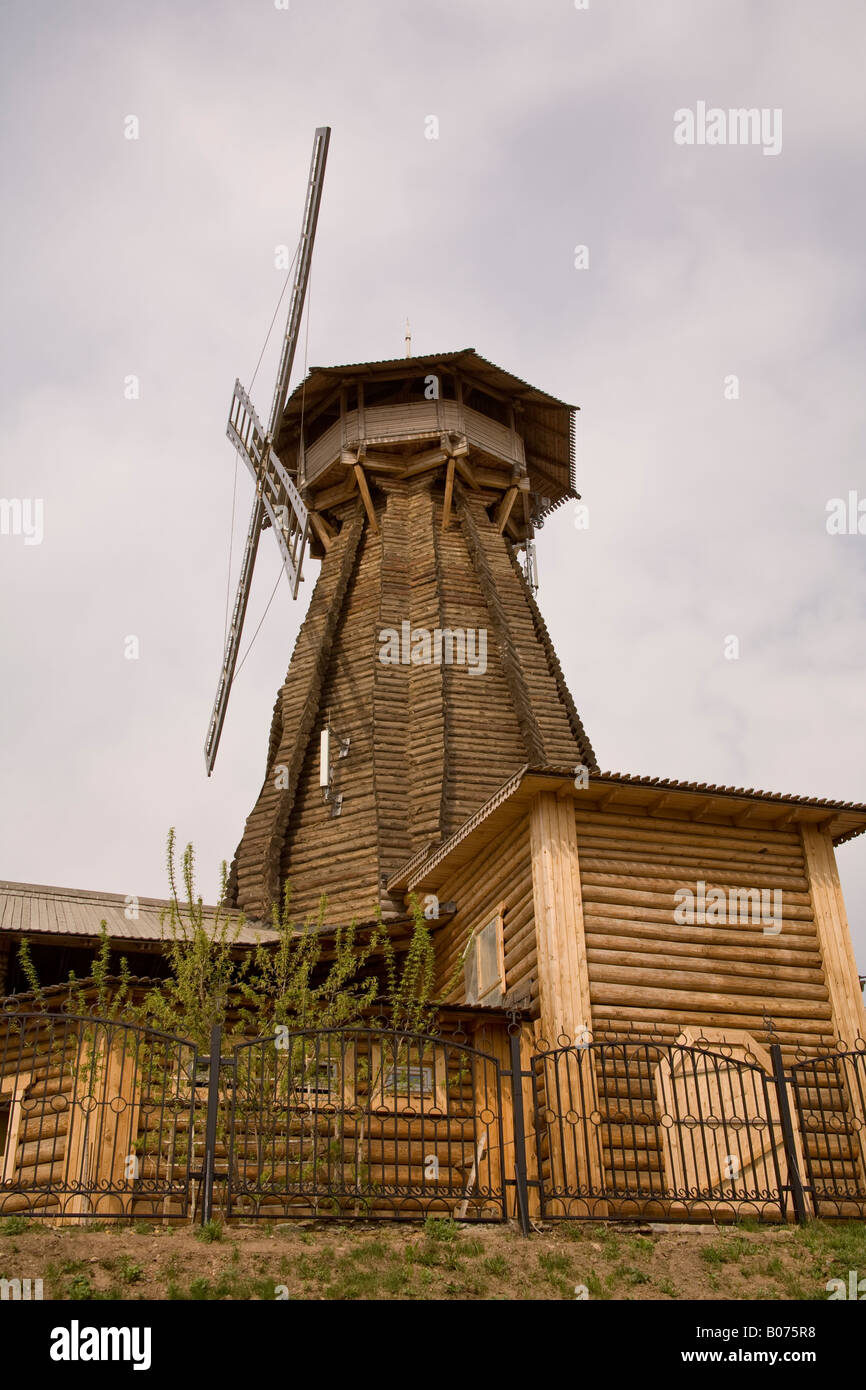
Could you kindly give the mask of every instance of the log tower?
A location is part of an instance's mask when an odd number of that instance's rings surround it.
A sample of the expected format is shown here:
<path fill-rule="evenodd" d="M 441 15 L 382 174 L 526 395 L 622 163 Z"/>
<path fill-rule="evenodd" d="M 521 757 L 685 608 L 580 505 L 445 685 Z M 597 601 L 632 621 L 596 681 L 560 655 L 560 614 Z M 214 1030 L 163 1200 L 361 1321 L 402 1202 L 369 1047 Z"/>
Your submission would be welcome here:
<path fill-rule="evenodd" d="M 468 350 L 312 370 L 287 400 L 272 446 L 297 483 L 296 513 L 306 519 L 306 541 L 322 566 L 274 711 L 262 786 L 237 850 L 230 877 L 230 901 L 255 920 L 264 917 L 288 878 L 299 918 L 315 911 L 322 892 L 328 896 L 327 922 L 406 915 L 403 895 L 388 893 L 389 879 L 414 855 L 449 836 L 524 765 L 597 765 L 533 595 L 534 533 L 551 510 L 576 494 L 573 467 L 574 410 Z"/>

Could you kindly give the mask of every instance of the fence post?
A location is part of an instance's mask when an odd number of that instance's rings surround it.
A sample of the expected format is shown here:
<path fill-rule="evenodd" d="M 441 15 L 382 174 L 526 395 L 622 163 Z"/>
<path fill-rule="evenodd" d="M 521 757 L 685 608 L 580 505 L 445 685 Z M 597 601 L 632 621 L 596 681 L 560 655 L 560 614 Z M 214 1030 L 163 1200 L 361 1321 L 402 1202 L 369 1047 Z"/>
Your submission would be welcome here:
<path fill-rule="evenodd" d="M 796 1218 L 799 1224 L 805 1225 L 808 1219 L 803 1184 L 799 1170 L 792 1118 L 788 1092 L 788 1079 L 786 1075 L 780 1045 L 773 1042 L 770 1047 L 787 1168 L 789 1189 L 792 1196 Z"/>
<path fill-rule="evenodd" d="M 216 1139 L 220 1073 L 222 1027 L 216 1024 L 211 1030 L 208 1064 L 208 1088 L 201 1210 L 201 1224 L 204 1225 L 212 1219 Z"/>
<path fill-rule="evenodd" d="M 520 1049 L 520 1024 L 513 1019 L 508 1026 L 511 1070 L 510 1075 L 515 1163 L 515 1178 L 518 1215 L 522 1234 L 528 1237 L 531 1229 L 529 1216 L 527 1170 L 522 1082 L 523 1076 Z"/>

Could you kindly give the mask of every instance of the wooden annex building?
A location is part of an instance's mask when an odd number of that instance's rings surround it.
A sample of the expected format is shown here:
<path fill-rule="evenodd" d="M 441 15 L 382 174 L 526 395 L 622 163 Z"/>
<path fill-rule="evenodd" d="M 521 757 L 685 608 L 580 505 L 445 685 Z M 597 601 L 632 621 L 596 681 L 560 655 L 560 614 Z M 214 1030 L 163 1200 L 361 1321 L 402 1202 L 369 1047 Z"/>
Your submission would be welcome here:
<path fill-rule="evenodd" d="M 649 1182 L 721 1192 L 722 1179 L 708 1159 L 684 1161 L 649 1112 L 699 1100 L 705 1080 L 682 1080 L 675 1059 L 626 1074 L 613 1054 L 577 1055 L 575 1049 L 619 1041 L 713 1045 L 771 1072 L 770 1050 L 778 1044 L 787 1067 L 811 1050 L 863 1046 L 866 1016 L 836 865 L 835 847 L 866 830 L 866 806 L 602 772 L 564 678 L 533 592 L 534 537 L 553 508 L 575 498 L 574 409 L 469 350 L 312 370 L 286 403 L 274 448 L 290 464 L 308 519 L 308 541 L 321 567 L 273 713 L 262 784 L 231 865 L 230 900 L 260 936 L 288 878 L 299 916 L 313 914 L 324 892 L 329 926 L 348 921 L 406 923 L 413 896 L 423 903 L 434 934 L 440 980 L 458 979 L 450 998 L 474 1047 L 508 1068 L 510 1014 L 528 1074 L 540 1069 L 524 1100 L 539 1126 L 556 1087 L 581 1085 L 574 1124 L 593 1115 L 593 1136 L 565 1144 L 549 1126 L 529 1161 L 537 1184 L 561 1169 L 558 1191 L 583 1183 L 597 1191 Z M 0 943 L 29 936 L 61 950 L 106 919 L 119 950 L 158 951 L 154 903 L 134 924 L 104 896 L 0 884 Z M 835 1146 L 801 1117 L 794 1136 L 812 1172 L 834 1165 L 856 1182 L 866 1179 L 866 1109 L 857 1085 L 829 1083 L 808 1104 L 840 1118 Z M 500 1177 L 513 1163 L 504 1141 L 495 1159 Z"/>

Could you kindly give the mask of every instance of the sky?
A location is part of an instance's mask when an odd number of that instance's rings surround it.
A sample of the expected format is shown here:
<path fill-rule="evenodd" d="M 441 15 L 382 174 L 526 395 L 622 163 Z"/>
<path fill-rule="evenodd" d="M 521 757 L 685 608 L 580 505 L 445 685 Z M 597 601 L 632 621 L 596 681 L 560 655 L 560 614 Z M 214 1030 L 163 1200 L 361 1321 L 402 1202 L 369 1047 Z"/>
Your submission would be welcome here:
<path fill-rule="evenodd" d="M 164 897 L 167 829 L 197 846 L 200 891 L 211 901 L 261 785 L 272 708 L 318 568 L 311 562 L 297 603 L 283 578 L 233 690 L 215 774 L 206 778 L 202 748 L 222 656 L 234 489 L 233 587 L 251 504 L 251 483 L 224 435 L 233 382 L 239 376 L 267 418 L 280 332 L 251 380 L 284 280 L 276 248 L 297 243 L 314 127 L 333 127 L 305 324 L 293 381 L 309 366 L 401 356 L 407 316 L 416 353 L 469 348 L 579 408 L 576 471 L 589 525 L 567 504 L 539 532 L 540 604 L 602 769 L 866 802 L 866 740 L 863 735 L 866 548 L 866 466 L 864 202 L 866 12 L 846 0 L 667 0 L 449 0 L 433 5 L 357 0 L 186 0 L 182 3 L 3 0 L 0 10 L 2 372 L 0 376 L 0 495 L 32 506 L 1 535 L 0 875 L 13 880 Z M 774 140 L 679 144 L 674 135 L 700 107 L 762 110 Z M 860 969 L 866 972 L 866 835 L 837 852 Z M 279 555 L 263 538 L 245 632 L 254 633 L 279 578 Z M 846 502 L 845 535 L 827 532 L 833 498 Z"/>

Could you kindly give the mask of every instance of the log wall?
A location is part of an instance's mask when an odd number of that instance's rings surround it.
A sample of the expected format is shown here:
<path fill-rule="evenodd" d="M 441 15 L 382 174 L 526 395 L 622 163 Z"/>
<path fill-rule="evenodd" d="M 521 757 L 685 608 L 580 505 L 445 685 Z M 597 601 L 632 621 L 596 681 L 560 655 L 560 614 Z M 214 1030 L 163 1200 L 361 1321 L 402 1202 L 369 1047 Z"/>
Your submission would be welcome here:
<path fill-rule="evenodd" d="M 583 811 L 578 801 L 575 808 L 594 1032 L 651 1031 L 673 1039 L 685 1024 L 746 1029 L 765 1042 L 770 1017 L 780 1042 L 789 1047 L 832 1042 L 834 1027 L 815 922 L 802 843 L 798 832 L 715 825 L 690 820 Z M 675 919 L 677 889 L 695 889 L 699 879 L 710 889 L 779 889 L 782 894 L 781 928 L 776 935 L 751 922 L 720 925 L 680 924 Z"/>
<path fill-rule="evenodd" d="M 538 999 L 537 958 L 529 829 L 527 821 L 523 818 L 506 827 L 478 858 L 468 863 L 448 881 L 447 897 L 456 901 L 458 910 L 454 918 L 436 934 L 437 988 L 441 989 L 453 979 L 455 984 L 449 997 L 452 1002 L 462 1002 L 465 996 L 462 970 L 454 975 L 472 931 L 486 924 L 501 906 L 503 911 L 506 998 L 520 998 L 537 1011 Z"/>

